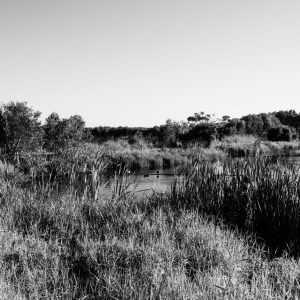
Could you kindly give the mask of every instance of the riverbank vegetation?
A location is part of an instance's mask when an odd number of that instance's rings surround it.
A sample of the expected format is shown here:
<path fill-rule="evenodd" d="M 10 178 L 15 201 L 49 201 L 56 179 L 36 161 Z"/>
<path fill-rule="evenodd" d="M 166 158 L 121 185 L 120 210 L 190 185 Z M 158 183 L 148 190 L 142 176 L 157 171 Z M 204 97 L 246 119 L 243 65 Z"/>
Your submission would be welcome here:
<path fill-rule="evenodd" d="M 23 103 L 11 103 L 0 107 L 0 146 L 1 152 L 0 177 L 0 299 L 8 299 L 205 299 L 300 299 L 300 293 L 300 224 L 298 218 L 300 211 L 299 170 L 294 166 L 280 164 L 267 154 L 275 150 L 298 149 L 299 115 L 292 111 L 255 115 L 232 119 L 225 115 L 221 121 L 203 113 L 193 115 L 188 121 L 179 123 L 168 120 L 164 126 L 150 128 L 86 128 L 83 120 L 79 115 L 62 120 L 57 113 L 51 114 L 42 125 L 39 119 L 40 114 Z M 185 176 L 174 183 L 170 192 L 137 197 L 130 187 L 136 183 L 129 171 L 141 168 L 168 168 L 181 165 Z M 115 177 L 110 196 L 104 196 L 101 192 L 106 182 L 105 176 L 113 172 Z"/>
<path fill-rule="evenodd" d="M 90 184 L 82 181 L 83 189 L 79 192 L 77 183 L 70 181 L 63 191 L 58 191 L 55 185 L 46 183 L 42 186 L 36 184 L 23 188 L 13 179 L 2 178 L 1 193 L 1 232 L 0 236 L 2 248 L 0 256 L 1 272 L 1 299 L 193 299 L 297 299 L 299 292 L 300 264 L 298 260 L 288 256 L 288 251 L 283 255 L 272 258 L 266 248 L 255 242 L 255 236 L 231 226 L 244 224 L 244 199 L 240 200 L 233 198 L 234 204 L 227 203 L 218 193 L 221 184 L 216 183 L 215 170 L 210 170 L 208 165 L 200 166 L 196 164 L 194 170 L 183 185 L 175 186 L 171 194 L 158 194 L 136 201 L 135 196 L 126 189 L 126 185 L 119 181 L 115 195 L 105 199 L 96 190 L 101 187 L 100 179 L 93 174 L 94 181 Z M 272 219 L 270 211 L 266 230 L 282 219 L 277 215 Z M 224 208 L 219 217 L 224 217 L 224 223 L 218 218 L 208 217 L 205 212 L 214 214 L 220 207 Z M 201 179 L 200 173 L 205 171 L 209 182 L 205 183 L 204 178 L 198 185 L 194 179 Z M 237 206 L 226 215 L 225 205 Z M 266 209 L 277 209 L 276 204 L 267 203 Z M 234 186 L 240 193 L 245 193 L 245 187 Z M 204 192 L 211 188 L 214 189 L 206 196 Z M 237 222 L 241 212 L 241 223 Z M 268 190 L 263 194 L 267 197 Z M 223 174 L 229 173 L 224 169 Z M 256 176 L 250 172 L 249 176 Z"/>
<path fill-rule="evenodd" d="M 40 113 L 28 107 L 25 102 L 11 102 L 2 106 L 0 110 L 0 141 L 1 159 L 19 166 L 24 172 L 30 172 L 30 168 L 35 165 L 49 168 L 53 174 L 59 172 L 59 168 L 63 168 L 63 163 L 67 163 L 71 157 L 83 151 L 82 157 L 89 157 L 93 159 L 98 152 L 105 152 L 106 162 L 108 166 L 107 170 L 114 170 L 121 165 L 132 170 L 137 170 L 143 168 L 170 168 L 183 164 L 188 160 L 191 148 L 196 147 L 202 151 L 204 159 L 214 159 L 226 156 L 238 157 L 253 156 L 258 153 L 263 153 L 290 148 L 294 149 L 298 148 L 298 135 L 300 131 L 300 115 L 293 111 L 254 115 L 250 115 L 237 119 L 231 119 L 226 115 L 220 120 L 203 113 L 197 113 L 187 118 L 187 122 L 178 122 L 167 120 L 166 124 L 150 128 L 130 128 L 124 127 L 112 128 L 106 127 L 86 128 L 84 120 L 78 114 L 62 120 L 56 112 L 49 115 L 43 124 L 39 121 Z"/>
<path fill-rule="evenodd" d="M 299 234 L 300 229 L 299 220 L 300 204 L 299 200 L 300 192 L 299 188 L 300 184 L 299 168 L 293 165 L 281 165 L 269 158 L 263 157 L 240 159 L 230 159 L 214 164 L 203 162 L 200 156 L 195 155 L 189 173 L 185 178 L 185 182 L 177 187 L 172 195 L 172 202 L 177 208 L 184 207 L 192 208 L 203 214 L 213 215 L 225 221 L 244 232 L 251 232 L 259 237 L 269 249 L 270 254 L 280 255 L 288 249 L 290 255 L 299 256 L 300 252 L 300 245 Z"/>

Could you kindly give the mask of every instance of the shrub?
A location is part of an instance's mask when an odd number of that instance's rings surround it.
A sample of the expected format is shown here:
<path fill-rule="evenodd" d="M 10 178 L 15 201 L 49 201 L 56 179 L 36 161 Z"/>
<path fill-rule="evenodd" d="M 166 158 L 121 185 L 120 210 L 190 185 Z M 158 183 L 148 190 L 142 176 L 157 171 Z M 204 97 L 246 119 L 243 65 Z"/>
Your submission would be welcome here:
<path fill-rule="evenodd" d="M 43 131 L 39 120 L 40 112 L 37 112 L 27 106 L 26 102 L 12 102 L 1 106 L 0 111 L 0 146 L 3 150 L 3 152 L 10 161 L 18 162 L 20 154 L 25 151 L 35 151 L 40 147 L 42 143 Z"/>
<path fill-rule="evenodd" d="M 296 138 L 296 134 L 294 130 L 287 126 L 278 126 L 280 127 L 275 127 L 270 129 L 268 132 L 267 136 L 268 140 L 273 141 L 290 141 L 295 138 Z"/>

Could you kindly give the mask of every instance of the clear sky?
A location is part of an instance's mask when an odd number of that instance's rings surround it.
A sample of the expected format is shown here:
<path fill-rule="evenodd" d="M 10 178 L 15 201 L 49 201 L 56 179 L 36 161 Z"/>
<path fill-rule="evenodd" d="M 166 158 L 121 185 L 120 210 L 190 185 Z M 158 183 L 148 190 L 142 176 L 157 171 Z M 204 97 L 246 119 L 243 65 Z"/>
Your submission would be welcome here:
<path fill-rule="evenodd" d="M 25 101 L 36 110 L 42 111 L 44 118 L 54 111 L 65 117 L 79 113 L 89 126 L 111 125 L 150 126 L 163 124 L 167 118 L 179 121 L 184 120 L 193 113 L 202 111 L 219 116 L 228 115 L 233 117 L 254 113 L 291 109 L 300 110 L 300 0 L 94 0 L 0 0 L 0 101 Z"/>

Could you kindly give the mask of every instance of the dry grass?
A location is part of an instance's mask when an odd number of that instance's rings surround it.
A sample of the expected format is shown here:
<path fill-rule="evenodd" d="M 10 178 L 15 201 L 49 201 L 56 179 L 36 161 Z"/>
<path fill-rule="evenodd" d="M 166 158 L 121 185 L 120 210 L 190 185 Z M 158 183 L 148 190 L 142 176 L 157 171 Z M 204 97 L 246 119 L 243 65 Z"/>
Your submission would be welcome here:
<path fill-rule="evenodd" d="M 299 149 L 300 144 L 297 140 L 289 142 L 273 142 L 261 139 L 252 135 L 234 135 L 226 137 L 221 141 L 215 141 L 211 146 L 212 149 L 217 149 L 221 150 L 227 154 L 232 157 L 241 157 L 254 156 L 258 153 L 263 154 L 267 154 L 271 153 L 275 151 L 279 151 L 294 150 Z"/>

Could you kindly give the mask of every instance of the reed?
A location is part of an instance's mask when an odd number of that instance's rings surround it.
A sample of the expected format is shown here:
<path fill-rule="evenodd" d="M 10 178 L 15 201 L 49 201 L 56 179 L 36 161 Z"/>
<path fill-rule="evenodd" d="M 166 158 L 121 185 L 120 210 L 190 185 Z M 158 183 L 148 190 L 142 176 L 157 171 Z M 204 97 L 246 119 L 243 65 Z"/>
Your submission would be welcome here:
<path fill-rule="evenodd" d="M 175 208 L 196 209 L 203 213 L 211 214 L 220 218 L 244 231 L 253 232 L 266 243 L 272 252 L 280 254 L 287 249 L 293 254 L 298 256 L 300 252 L 300 242 L 299 237 L 300 227 L 299 216 L 300 210 L 299 191 L 300 181 L 298 168 L 290 165 L 283 166 L 273 162 L 265 157 L 259 157 L 235 160 L 230 159 L 213 164 L 205 162 L 199 157 L 194 157 L 191 170 L 183 183 L 174 186 L 170 201 Z"/>
<path fill-rule="evenodd" d="M 180 148 L 152 148 L 145 145 L 141 146 L 131 145 L 125 141 L 109 141 L 102 145 L 105 150 L 106 156 L 110 170 L 113 172 L 121 165 L 126 168 L 133 171 L 145 168 L 155 169 L 156 168 L 168 168 L 181 165 L 186 163 L 188 159 L 188 151 Z"/>
<path fill-rule="evenodd" d="M 213 149 L 218 149 L 222 151 L 231 157 L 243 157 L 256 156 L 258 153 L 266 155 L 271 154 L 275 151 L 284 151 L 295 150 L 299 149 L 300 144 L 298 140 L 295 140 L 288 142 L 281 141 L 277 142 L 273 142 L 251 135 L 231 135 L 233 136 L 224 137 L 221 141 L 217 140 L 213 142 L 210 148 Z"/>
<path fill-rule="evenodd" d="M 183 184 L 175 185 L 171 194 L 156 194 L 137 201 L 128 188 L 135 184 L 124 169 L 116 171 L 111 197 L 103 198 L 99 190 L 105 183 L 102 175 L 106 168 L 106 160 L 99 155 L 92 160 L 79 156 L 71 156 L 67 170 L 71 171 L 63 189 L 59 187 L 60 182 L 33 180 L 30 186 L 25 186 L 16 179 L 3 177 L 0 187 L 0 299 L 151 299 L 295 299 L 299 298 L 300 262 L 285 256 L 271 260 L 266 259 L 267 253 L 253 239 L 231 229 L 217 218 L 204 216 L 200 211 L 234 220 L 241 220 L 233 209 L 245 210 L 242 203 L 238 206 L 238 195 L 245 195 L 249 189 L 261 191 L 255 185 L 260 183 L 263 187 L 273 184 L 270 188 L 282 191 L 282 198 L 289 195 L 290 187 L 279 188 L 271 181 L 286 173 L 282 186 L 296 177 L 296 172 L 289 169 L 276 171 L 272 165 L 243 161 L 232 161 L 212 164 L 203 161 L 203 157 L 194 157 L 191 170 Z M 245 179 L 246 175 L 256 181 L 248 183 Z M 256 216 L 251 216 L 250 221 L 261 220 Z M 235 197 L 232 204 L 228 196 Z M 83 169 L 85 178 L 80 177 Z M 267 203 L 267 209 L 273 204 Z"/>

